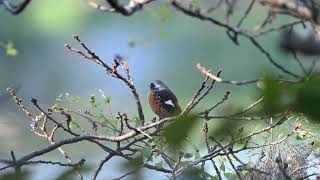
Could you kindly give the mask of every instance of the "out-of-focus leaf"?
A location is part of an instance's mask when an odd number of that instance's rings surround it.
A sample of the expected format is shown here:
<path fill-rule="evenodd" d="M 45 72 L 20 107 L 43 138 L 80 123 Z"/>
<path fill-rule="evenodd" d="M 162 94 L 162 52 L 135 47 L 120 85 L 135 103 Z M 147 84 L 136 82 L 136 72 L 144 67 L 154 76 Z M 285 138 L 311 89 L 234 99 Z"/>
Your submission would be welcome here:
<path fill-rule="evenodd" d="M 320 103 L 320 79 L 315 77 L 311 77 L 311 78 L 307 80 L 302 84 L 299 86 L 296 95 L 296 100 L 294 106 L 295 110 L 299 112 L 301 112 L 310 117 L 314 120 L 316 120 L 320 123 L 320 109 L 319 111 Z"/>
<path fill-rule="evenodd" d="M 199 151 L 196 151 L 195 155 L 195 159 L 200 159 L 201 157 L 201 156 Z"/>
<path fill-rule="evenodd" d="M 167 5 L 161 5 L 159 9 L 153 10 L 148 11 L 149 15 L 154 18 L 163 22 L 167 20 L 168 20 L 171 15 L 171 10 L 169 6 Z"/>
<path fill-rule="evenodd" d="M 187 161 L 181 161 L 180 164 L 181 168 L 183 166 L 186 166 L 192 163 L 194 161 L 185 160 Z"/>
<path fill-rule="evenodd" d="M 12 48 L 8 49 L 6 51 L 7 56 L 12 57 L 13 57 L 17 56 L 18 52 L 16 49 Z"/>
<path fill-rule="evenodd" d="M 209 127 L 209 133 L 208 131 L 209 139 L 211 140 L 222 141 L 226 141 L 230 140 L 231 137 L 238 138 L 240 138 L 246 135 L 247 132 L 245 132 L 239 133 L 239 129 L 244 126 L 245 121 L 240 121 L 228 120 L 227 119 L 220 121 L 216 121 L 210 122 Z M 239 143 L 244 143 L 242 142 L 236 142 Z"/>
<path fill-rule="evenodd" d="M 224 161 L 220 161 L 220 165 L 219 169 L 224 172 L 225 172 L 225 165 Z"/>
<path fill-rule="evenodd" d="M 263 81 L 262 89 L 261 93 L 264 97 L 263 106 L 263 110 L 267 113 L 272 114 L 287 111 L 289 110 L 298 113 L 302 113 L 309 117 L 312 120 L 320 120 L 320 113 L 319 109 L 320 105 L 320 79 L 316 77 L 309 77 L 302 81 L 298 83 L 282 83 L 275 80 L 271 77 L 266 77 Z"/>
<path fill-rule="evenodd" d="M 186 169 L 181 175 L 182 179 L 187 180 L 204 180 L 211 179 L 213 176 L 209 174 L 201 169 L 197 168 L 188 168 L 190 169 Z M 178 179 L 180 179 L 179 177 Z"/>
<path fill-rule="evenodd" d="M 71 168 L 66 168 L 66 170 L 62 172 L 63 173 L 59 175 L 56 179 L 57 180 L 66 180 L 77 179 L 79 178 L 75 169 L 76 168 L 69 167 Z M 88 165 L 84 165 L 84 166 L 77 167 L 77 171 L 78 169 L 82 174 L 85 173 L 92 171 L 92 169 L 93 167 Z"/>
<path fill-rule="evenodd" d="M 273 114 L 281 112 L 282 112 L 287 109 L 286 108 L 288 104 L 287 102 L 290 100 L 290 91 L 286 91 L 286 89 L 282 88 L 278 81 L 276 81 L 274 77 L 270 75 L 266 75 L 263 79 L 260 85 L 262 90 L 261 91 L 261 95 L 259 95 L 264 97 L 263 103 L 262 101 L 264 108 L 264 112 L 268 114 Z"/>
<path fill-rule="evenodd" d="M 77 126 L 79 125 L 78 121 L 80 121 L 76 119 L 72 119 L 70 122 L 70 128 L 74 128 L 72 127 Z"/>
<path fill-rule="evenodd" d="M 75 99 L 75 103 L 76 103 L 80 105 L 81 105 L 85 104 L 85 100 L 79 96 L 76 96 Z"/>
<path fill-rule="evenodd" d="M 141 121 L 139 117 L 133 117 L 133 120 L 136 128 L 141 126 Z"/>
<path fill-rule="evenodd" d="M 312 146 L 319 148 L 320 148 L 320 140 L 316 140 L 315 142 L 314 140 L 314 145 Z"/>
<path fill-rule="evenodd" d="M 304 140 L 311 137 L 311 134 L 309 132 L 305 131 L 301 131 L 297 134 L 296 138 L 299 140 Z"/>
<path fill-rule="evenodd" d="M 90 96 L 90 101 L 92 108 L 98 108 L 101 104 L 102 103 L 98 103 L 96 96 L 94 94 Z"/>
<path fill-rule="evenodd" d="M 170 34 L 166 32 L 161 31 L 161 32 L 158 33 L 159 38 L 162 40 L 167 40 L 171 38 Z"/>
<path fill-rule="evenodd" d="M 22 172 L 18 173 L 13 172 L 3 173 L 0 174 L 0 180 L 31 180 L 31 176 L 32 174 L 31 172 L 27 170 L 23 170 Z"/>
<path fill-rule="evenodd" d="M 218 180 L 220 179 L 216 176 L 212 176 L 211 179 L 212 180 Z"/>
<path fill-rule="evenodd" d="M 168 5 L 164 5 L 162 6 L 161 6 L 159 11 L 162 18 L 162 20 L 166 20 L 170 17 L 171 13 L 171 10 L 169 6 Z"/>
<path fill-rule="evenodd" d="M 138 41 L 134 38 L 129 38 L 128 41 L 128 46 L 133 48 L 134 47 L 136 46 L 137 42 Z"/>
<path fill-rule="evenodd" d="M 200 7 L 200 3 L 199 0 L 192 0 L 191 3 L 192 7 L 195 8 L 199 8 Z"/>
<path fill-rule="evenodd" d="M 237 180 L 238 178 L 236 174 L 230 173 L 224 173 L 224 176 L 229 180 Z"/>
<path fill-rule="evenodd" d="M 125 169 L 129 169 L 134 168 L 134 169 L 140 167 L 142 164 L 143 166 L 143 160 L 141 156 L 139 156 L 141 155 L 137 156 L 127 161 L 123 164 L 123 166 Z"/>
<path fill-rule="evenodd" d="M 136 156 L 136 157 L 130 160 L 125 162 L 126 163 L 122 163 L 121 168 L 122 168 L 126 169 L 124 170 L 129 172 L 132 171 L 136 170 L 135 171 L 131 176 L 131 179 L 138 180 L 142 179 L 142 176 L 141 171 L 144 169 L 141 169 L 141 166 L 144 164 L 143 159 L 141 156 Z"/>
<path fill-rule="evenodd" d="M 176 151 L 182 148 L 183 145 L 186 137 L 191 131 L 193 126 L 194 127 L 196 124 L 197 120 L 196 116 L 192 115 L 183 115 L 178 117 L 177 117 L 175 121 L 172 123 L 166 126 L 164 130 L 164 134 L 163 134 L 168 144 L 171 149 Z"/>
<path fill-rule="evenodd" d="M 102 127 L 103 126 L 105 127 L 109 125 L 114 129 L 116 129 L 118 122 L 118 120 L 116 119 L 112 119 L 100 118 L 103 119 L 102 123 Z"/>
<path fill-rule="evenodd" d="M 150 159 L 152 156 L 152 147 L 149 146 L 149 147 L 142 149 L 137 150 L 140 152 L 141 152 L 141 153 L 145 158 Z"/>
<path fill-rule="evenodd" d="M 6 52 L 7 56 L 12 57 L 17 56 L 18 52 L 17 49 L 14 48 L 14 45 L 12 41 L 8 41 L 7 45 L 6 46 Z"/>

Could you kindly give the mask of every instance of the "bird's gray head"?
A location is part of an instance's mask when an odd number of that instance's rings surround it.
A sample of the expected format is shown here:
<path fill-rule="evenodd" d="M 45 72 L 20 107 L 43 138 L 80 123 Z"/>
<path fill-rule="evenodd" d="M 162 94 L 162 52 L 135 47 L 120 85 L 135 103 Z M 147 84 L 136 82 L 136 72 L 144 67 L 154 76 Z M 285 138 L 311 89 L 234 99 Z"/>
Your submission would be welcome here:
<path fill-rule="evenodd" d="M 160 91 L 165 89 L 169 89 L 168 88 L 165 84 L 166 83 L 164 83 L 160 80 L 155 80 L 154 82 L 150 83 L 150 90 L 155 90 Z"/>

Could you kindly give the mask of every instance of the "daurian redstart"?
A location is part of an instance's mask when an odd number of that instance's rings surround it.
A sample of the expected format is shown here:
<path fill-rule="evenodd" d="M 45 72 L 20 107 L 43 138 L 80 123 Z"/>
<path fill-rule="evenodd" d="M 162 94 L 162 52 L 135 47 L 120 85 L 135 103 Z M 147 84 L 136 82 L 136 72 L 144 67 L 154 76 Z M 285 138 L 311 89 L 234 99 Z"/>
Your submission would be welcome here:
<path fill-rule="evenodd" d="M 181 113 L 181 109 L 177 98 L 173 92 L 161 81 L 159 80 L 155 80 L 154 82 L 150 83 L 150 90 L 148 96 L 148 101 L 151 108 L 154 113 L 158 115 L 160 119 L 179 115 Z"/>

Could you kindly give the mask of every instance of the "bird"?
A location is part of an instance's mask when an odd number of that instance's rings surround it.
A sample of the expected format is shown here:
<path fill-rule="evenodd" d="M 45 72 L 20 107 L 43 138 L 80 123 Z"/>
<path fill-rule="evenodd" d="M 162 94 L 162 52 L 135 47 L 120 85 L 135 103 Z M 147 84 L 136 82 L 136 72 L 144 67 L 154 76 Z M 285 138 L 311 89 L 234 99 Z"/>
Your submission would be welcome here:
<path fill-rule="evenodd" d="M 168 87 L 165 83 L 160 80 L 155 80 L 154 82 L 150 83 L 150 89 L 148 95 L 148 101 L 151 108 L 154 113 L 159 116 L 160 120 L 167 117 L 171 117 L 179 115 L 181 113 L 181 109 L 176 96 Z"/>

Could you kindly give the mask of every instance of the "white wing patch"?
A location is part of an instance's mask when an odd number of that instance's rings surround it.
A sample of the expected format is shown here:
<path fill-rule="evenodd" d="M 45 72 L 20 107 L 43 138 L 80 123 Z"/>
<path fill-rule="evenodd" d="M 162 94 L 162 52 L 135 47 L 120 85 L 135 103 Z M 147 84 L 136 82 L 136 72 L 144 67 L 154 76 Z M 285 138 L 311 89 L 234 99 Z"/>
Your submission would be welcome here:
<path fill-rule="evenodd" d="M 172 100 L 168 99 L 170 100 L 165 101 L 164 103 L 173 107 L 175 107 L 175 106 Z"/>
<path fill-rule="evenodd" d="M 155 85 L 154 83 L 155 87 L 159 89 L 160 88 L 162 87 L 158 84 L 156 82 Z"/>

